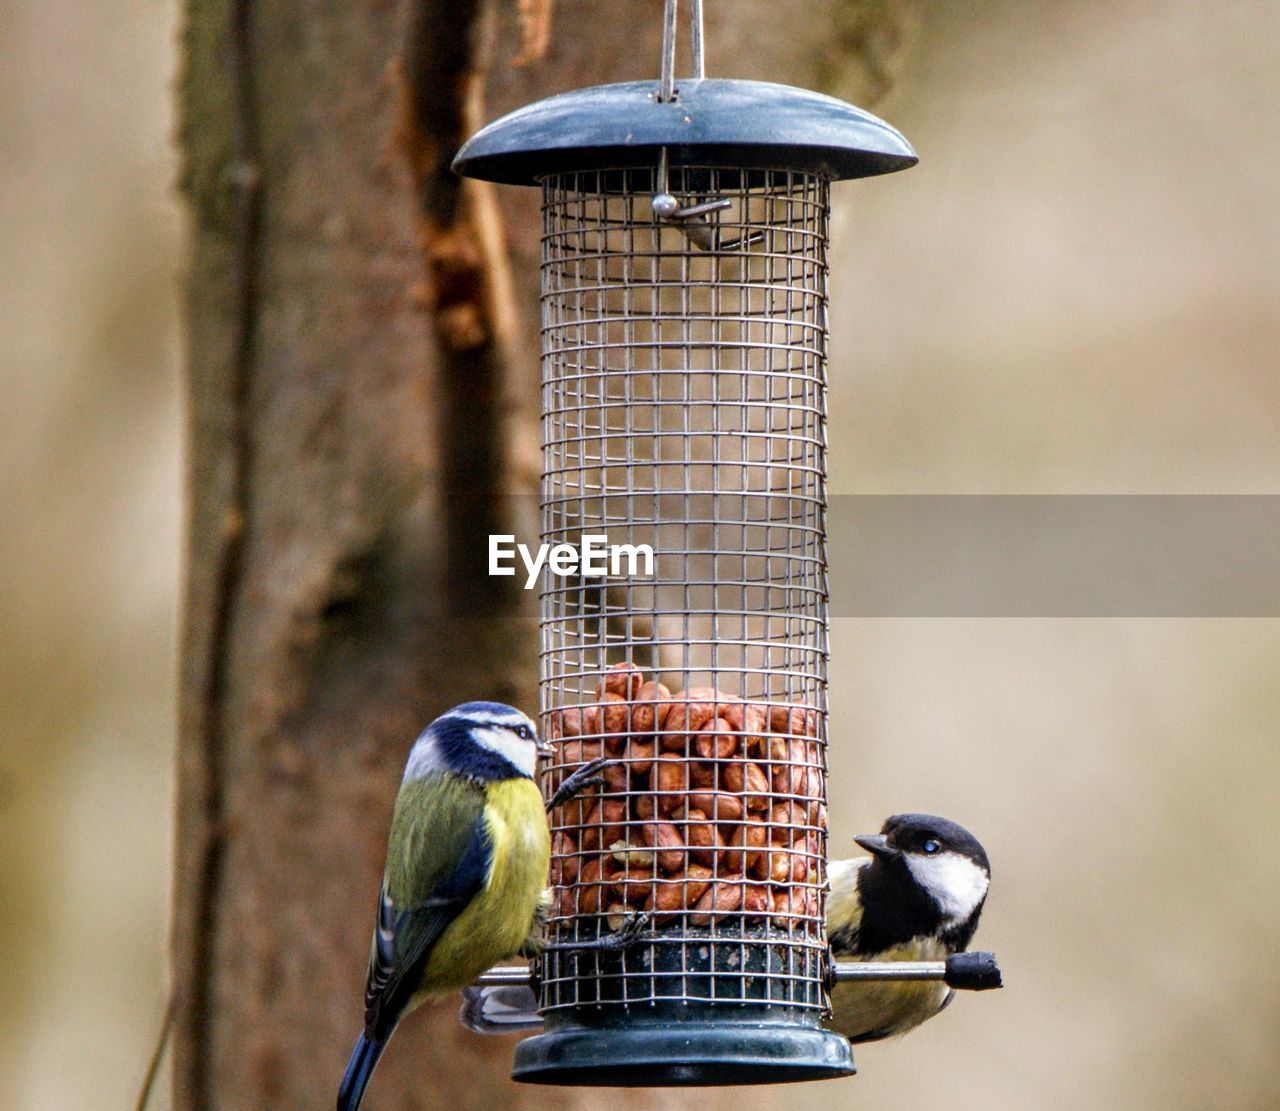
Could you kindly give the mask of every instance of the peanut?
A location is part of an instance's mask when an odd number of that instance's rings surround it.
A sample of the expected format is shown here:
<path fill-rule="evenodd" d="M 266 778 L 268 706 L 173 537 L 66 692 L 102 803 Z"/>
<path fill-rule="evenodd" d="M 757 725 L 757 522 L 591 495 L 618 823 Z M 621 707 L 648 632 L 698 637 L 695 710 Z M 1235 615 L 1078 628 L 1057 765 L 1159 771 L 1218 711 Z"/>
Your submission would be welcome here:
<path fill-rule="evenodd" d="M 633 906 L 644 906 L 650 897 L 654 878 L 654 871 L 642 868 L 629 868 L 613 886 L 613 890 L 626 903 Z"/>
<path fill-rule="evenodd" d="M 816 736 L 816 714 L 813 708 L 782 705 L 770 705 L 768 715 L 768 728 L 771 733 L 798 736 Z"/>
<path fill-rule="evenodd" d="M 769 820 L 773 828 L 772 835 L 776 837 L 780 831 L 785 830 L 789 831 L 789 841 L 804 836 L 804 827 L 806 816 L 804 809 L 801 805 L 793 801 L 787 801 L 774 803 L 770 810 Z"/>
<path fill-rule="evenodd" d="M 744 813 L 742 800 L 735 795 L 721 791 L 710 791 L 706 792 L 691 792 L 688 797 L 688 808 L 692 811 L 696 810 L 708 815 L 716 822 L 734 822 L 740 820 Z"/>
<path fill-rule="evenodd" d="M 607 846 L 620 839 L 623 834 L 622 824 L 625 818 L 626 810 L 625 801 L 620 799 L 605 799 L 593 805 L 588 813 L 581 829 L 579 838 L 582 849 L 590 851 L 602 846 Z"/>
<path fill-rule="evenodd" d="M 708 889 L 712 873 L 710 869 L 692 862 L 687 868 L 683 880 L 658 880 L 645 906 L 649 911 L 661 914 L 677 913 L 694 906 Z"/>
<path fill-rule="evenodd" d="M 665 753 L 679 754 L 684 755 L 688 747 L 688 734 L 681 732 L 669 732 L 665 730 L 658 735 L 658 745 L 660 750 Z"/>
<path fill-rule="evenodd" d="M 640 686 L 635 696 L 635 704 L 632 708 L 632 732 L 646 734 L 659 731 L 671 707 L 669 689 L 660 682 L 650 681 Z"/>
<path fill-rule="evenodd" d="M 616 695 L 623 699 L 634 699 L 644 681 L 641 669 L 633 663 L 627 661 L 612 665 L 598 684 L 596 690 L 598 700 L 603 701 L 602 695 L 609 693 Z"/>
<path fill-rule="evenodd" d="M 719 714 L 729 725 L 732 730 L 742 735 L 744 747 L 757 747 L 765 731 L 766 714 L 760 706 L 752 703 L 736 701 L 724 706 Z"/>
<path fill-rule="evenodd" d="M 723 765 L 721 773 L 721 782 L 725 789 L 736 794 L 745 795 L 747 808 L 754 811 L 768 810 L 770 806 L 770 787 L 769 780 L 757 764 L 743 761 L 737 761 Z"/>
<path fill-rule="evenodd" d="M 713 883 L 696 902 L 690 921 L 694 926 L 706 926 L 737 910 L 741 906 L 743 894 L 742 875 L 730 875 Z"/>
<path fill-rule="evenodd" d="M 721 708 L 738 701 L 713 688 L 691 688 L 675 695 L 663 725 L 664 731 L 671 733 L 695 733 L 719 714 Z"/>
<path fill-rule="evenodd" d="M 587 816 L 595 802 L 592 793 L 584 793 L 565 802 L 558 809 L 560 820 L 564 827 L 576 829 L 584 824 Z"/>
<path fill-rule="evenodd" d="M 801 912 L 806 918 L 816 920 L 819 916 L 819 897 L 817 891 L 811 887 L 805 887 L 800 892 L 802 905 Z"/>
<path fill-rule="evenodd" d="M 630 720 L 630 706 L 621 695 L 607 691 L 600 696 L 599 709 L 599 720 L 602 731 L 614 737 L 629 732 Z"/>
<path fill-rule="evenodd" d="M 811 829 L 802 840 L 796 843 L 796 848 L 805 852 L 813 860 L 819 860 L 822 856 L 822 833 L 816 829 Z"/>
<path fill-rule="evenodd" d="M 602 871 L 602 862 L 600 858 L 593 858 L 583 865 L 577 886 L 577 913 L 588 915 L 597 913 L 601 906 L 603 890 L 612 884 L 615 876 Z"/>
<path fill-rule="evenodd" d="M 689 774 L 690 786 L 702 790 L 713 789 L 716 784 L 716 773 L 714 764 L 703 762 L 692 762 L 689 766 Z"/>
<path fill-rule="evenodd" d="M 652 771 L 653 763 L 656 753 L 656 743 L 652 740 L 647 740 L 633 734 L 628 741 L 625 752 L 631 771 L 640 775 L 647 775 Z"/>
<path fill-rule="evenodd" d="M 749 914 L 762 914 L 768 912 L 771 907 L 770 890 L 765 886 L 749 884 L 742 889 L 742 910 Z"/>
<path fill-rule="evenodd" d="M 705 760 L 716 758 L 723 759 L 732 756 L 738 747 L 739 735 L 725 718 L 715 718 L 694 736 L 694 750 L 700 759 Z"/>
<path fill-rule="evenodd" d="M 616 902 L 610 904 L 606 913 L 606 920 L 607 928 L 613 933 L 623 928 L 628 916 L 628 911 L 625 905 Z"/>
<path fill-rule="evenodd" d="M 623 838 L 609 845 L 610 856 L 625 870 L 645 869 L 651 867 L 652 861 L 652 854 L 642 846 L 635 846 Z"/>
<path fill-rule="evenodd" d="M 576 893 L 577 889 L 574 885 L 558 888 L 556 895 L 556 912 L 558 917 L 563 918 L 574 916 L 576 910 Z"/>
<path fill-rule="evenodd" d="M 577 881 L 580 865 L 580 858 L 577 854 L 577 845 L 574 839 L 565 832 L 561 831 L 556 833 L 553 842 L 553 866 L 556 871 L 554 882 L 561 884 L 572 884 Z"/>
<path fill-rule="evenodd" d="M 708 819 L 706 813 L 694 808 L 686 808 L 685 812 L 684 839 L 689 848 L 689 854 L 692 859 L 702 864 L 713 865 L 717 854 L 724 848 L 724 840 L 718 829 Z"/>
<path fill-rule="evenodd" d="M 658 812 L 662 814 L 669 814 L 684 801 L 682 796 L 688 789 L 688 763 L 677 757 L 660 755 L 655 759 L 652 777 L 653 787 L 659 793 L 656 801 Z"/>
<path fill-rule="evenodd" d="M 789 882 L 793 884 L 802 884 L 808 879 L 810 870 L 808 858 L 802 853 L 792 853 L 790 860 Z"/>
<path fill-rule="evenodd" d="M 630 777 L 630 767 L 624 763 L 614 763 L 606 766 L 603 770 L 604 791 L 614 793 L 626 793 L 629 787 Z"/>
<path fill-rule="evenodd" d="M 780 849 L 772 849 L 758 856 L 755 869 L 750 873 L 755 877 L 776 884 L 786 883 L 790 875 L 790 852 Z"/>
<path fill-rule="evenodd" d="M 731 827 L 725 838 L 727 845 L 725 856 L 725 866 L 732 871 L 739 872 L 748 870 L 755 866 L 763 850 L 768 842 L 767 837 L 768 831 L 763 821 L 749 816 L 747 821 L 736 824 Z"/>
<path fill-rule="evenodd" d="M 664 822 L 650 822 L 640 827 L 641 840 L 643 844 L 655 850 L 653 858 L 656 862 L 658 868 L 667 873 L 677 872 L 685 863 L 685 847 L 679 831 L 674 825 Z"/>
<path fill-rule="evenodd" d="M 772 786 L 775 793 L 806 799 L 810 797 L 809 780 L 810 760 L 804 742 L 793 739 L 787 742 L 786 763 L 774 766 L 772 773 Z"/>
<path fill-rule="evenodd" d="M 781 737 L 770 735 L 766 740 L 764 751 L 766 758 L 769 762 L 782 762 L 786 760 L 787 751 L 786 740 Z"/>
<path fill-rule="evenodd" d="M 600 820 L 602 827 L 600 834 L 601 844 L 608 845 L 622 837 L 623 833 L 623 826 L 626 816 L 626 804 L 624 799 L 603 799 L 600 804 Z"/>
<path fill-rule="evenodd" d="M 600 807 L 598 802 L 592 805 L 582 823 L 582 827 L 577 831 L 580 845 L 583 850 L 589 852 L 600 847 L 601 817 Z"/>
<path fill-rule="evenodd" d="M 602 747 L 600 740 L 570 740 L 557 746 L 554 759 L 554 767 L 571 770 L 575 767 L 601 757 Z"/>

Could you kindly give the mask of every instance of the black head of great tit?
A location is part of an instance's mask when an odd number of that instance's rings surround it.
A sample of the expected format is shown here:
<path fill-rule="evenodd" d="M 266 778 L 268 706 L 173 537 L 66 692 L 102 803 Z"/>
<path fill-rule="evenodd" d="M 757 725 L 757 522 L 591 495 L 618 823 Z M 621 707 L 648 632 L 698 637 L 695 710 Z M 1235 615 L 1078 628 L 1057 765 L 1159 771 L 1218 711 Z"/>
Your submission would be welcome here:
<path fill-rule="evenodd" d="M 831 861 L 828 871 L 830 886 L 827 913 L 828 936 L 834 956 L 863 961 L 937 961 L 966 949 L 974 936 L 989 887 L 990 865 L 984 848 L 970 832 L 948 819 L 922 814 L 902 814 L 889 817 L 878 834 L 855 837 L 855 842 L 870 853 L 870 857 Z M 833 1027 L 855 1044 L 906 1033 L 943 1009 L 955 994 L 945 983 L 934 981 L 865 981 L 839 983 L 832 992 Z"/>

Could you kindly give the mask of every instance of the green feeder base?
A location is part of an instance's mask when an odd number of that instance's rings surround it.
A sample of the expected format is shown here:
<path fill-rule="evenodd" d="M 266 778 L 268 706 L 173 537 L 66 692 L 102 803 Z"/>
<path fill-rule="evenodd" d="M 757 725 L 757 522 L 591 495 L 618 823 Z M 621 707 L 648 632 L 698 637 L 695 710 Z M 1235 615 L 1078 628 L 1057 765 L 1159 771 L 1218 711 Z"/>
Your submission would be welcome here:
<path fill-rule="evenodd" d="M 793 1014 L 784 1020 L 763 1006 L 715 1007 L 716 1017 L 711 1020 L 705 1006 L 663 1003 L 638 1007 L 624 1020 L 614 1016 L 592 1025 L 577 1017 L 549 1018 L 547 1032 L 521 1041 L 516 1047 L 512 1075 L 516 1081 L 542 1084 L 627 1087 L 740 1085 L 806 1081 L 853 1076 L 855 1069 L 849 1042 L 835 1032 L 797 1023 Z"/>

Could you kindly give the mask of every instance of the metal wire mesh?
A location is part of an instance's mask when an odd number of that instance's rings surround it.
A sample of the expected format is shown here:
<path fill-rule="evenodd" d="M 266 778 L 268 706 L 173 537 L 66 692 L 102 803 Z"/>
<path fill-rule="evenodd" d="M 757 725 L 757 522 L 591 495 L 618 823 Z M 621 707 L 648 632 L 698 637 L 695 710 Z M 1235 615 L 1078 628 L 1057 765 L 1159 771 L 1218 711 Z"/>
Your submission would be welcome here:
<path fill-rule="evenodd" d="M 811 1012 L 824 1007 L 827 589 L 825 569 L 825 407 L 827 180 L 807 173 L 673 168 L 667 188 L 686 207 L 721 197 L 732 204 L 681 226 L 653 214 L 654 172 L 638 169 L 564 173 L 544 180 L 542 294 L 544 468 L 541 539 L 551 545 L 607 534 L 609 544 L 653 547 L 652 578 L 621 562 L 603 577 L 545 577 L 541 603 L 541 694 L 544 729 L 558 747 L 548 790 L 582 762 L 602 753 L 620 758 L 601 789 L 554 811 L 552 947 L 539 962 L 542 1010 L 663 1000 L 761 1001 Z M 613 932 L 640 907 L 652 914 L 652 928 L 621 956 L 575 947 Z"/>

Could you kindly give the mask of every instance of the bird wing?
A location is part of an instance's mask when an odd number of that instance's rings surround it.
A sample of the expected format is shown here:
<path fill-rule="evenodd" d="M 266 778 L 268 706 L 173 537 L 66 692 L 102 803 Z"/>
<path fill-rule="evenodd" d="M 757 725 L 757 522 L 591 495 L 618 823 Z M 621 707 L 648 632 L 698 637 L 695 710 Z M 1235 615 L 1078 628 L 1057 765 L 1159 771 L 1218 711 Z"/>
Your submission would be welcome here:
<path fill-rule="evenodd" d="M 381 1041 L 390 1031 L 419 985 L 423 966 L 442 933 L 487 882 L 494 852 L 484 813 L 483 788 L 452 776 L 441 776 L 403 785 L 395 807 L 386 872 L 380 894 L 365 993 L 367 1031 Z"/>

